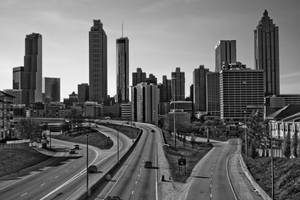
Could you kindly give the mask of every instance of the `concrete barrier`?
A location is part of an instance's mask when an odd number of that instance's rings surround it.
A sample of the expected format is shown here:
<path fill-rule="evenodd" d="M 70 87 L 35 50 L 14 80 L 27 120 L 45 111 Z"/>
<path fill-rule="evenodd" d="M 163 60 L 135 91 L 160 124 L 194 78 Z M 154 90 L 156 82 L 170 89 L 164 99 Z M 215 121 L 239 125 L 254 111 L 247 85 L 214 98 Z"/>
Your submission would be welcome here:
<path fill-rule="evenodd" d="M 106 179 L 107 175 L 110 175 L 112 178 L 118 170 L 119 170 L 122 165 L 127 159 L 130 155 L 139 141 L 141 137 L 142 133 L 142 131 L 143 130 L 139 129 L 140 131 L 138 136 L 135 140 L 133 144 L 128 150 L 120 159 L 119 164 L 117 163 L 112 166 L 95 184 L 90 187 L 90 194 L 98 190 L 96 189 L 99 188 L 101 186 L 105 186 L 108 182 Z M 85 200 L 88 198 L 87 193 L 88 192 L 84 192 L 77 200 Z"/>

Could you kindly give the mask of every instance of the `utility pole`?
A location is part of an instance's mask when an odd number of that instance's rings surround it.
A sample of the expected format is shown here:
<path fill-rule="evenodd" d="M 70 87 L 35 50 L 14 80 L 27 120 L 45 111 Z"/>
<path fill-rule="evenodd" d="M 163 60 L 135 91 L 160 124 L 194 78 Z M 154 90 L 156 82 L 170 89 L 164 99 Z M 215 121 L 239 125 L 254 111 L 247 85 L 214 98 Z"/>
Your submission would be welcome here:
<path fill-rule="evenodd" d="M 245 141 L 245 152 L 246 158 L 248 155 L 248 139 L 247 132 L 246 117 L 246 110 L 244 110 L 244 127 Z"/>
<path fill-rule="evenodd" d="M 175 115 L 176 115 L 175 108 L 175 101 L 173 101 L 173 106 L 174 106 L 173 110 L 174 114 L 173 120 L 174 120 L 173 124 L 174 136 L 175 141 L 174 142 L 175 150 L 176 148 L 176 127 L 175 122 L 176 124 Z"/>
<path fill-rule="evenodd" d="M 89 181 L 88 166 L 89 158 L 88 154 L 89 156 L 88 151 L 88 144 L 89 146 L 88 139 L 88 133 L 87 131 L 86 138 L 86 151 L 87 155 L 86 160 L 86 186 L 87 194 L 87 198 L 89 198 Z M 90 126 L 90 121 L 89 123 L 89 128 Z"/>
<path fill-rule="evenodd" d="M 117 161 L 119 165 L 119 130 L 117 130 Z"/>
<path fill-rule="evenodd" d="M 269 134 L 268 134 L 270 138 L 271 148 L 270 146 L 271 150 L 271 179 L 272 195 L 272 200 L 276 199 L 275 198 L 274 193 L 274 168 L 273 153 L 273 144 L 272 131 L 270 131 L 270 127 L 269 124 L 267 124 L 268 128 L 268 130 L 267 128 Z"/>

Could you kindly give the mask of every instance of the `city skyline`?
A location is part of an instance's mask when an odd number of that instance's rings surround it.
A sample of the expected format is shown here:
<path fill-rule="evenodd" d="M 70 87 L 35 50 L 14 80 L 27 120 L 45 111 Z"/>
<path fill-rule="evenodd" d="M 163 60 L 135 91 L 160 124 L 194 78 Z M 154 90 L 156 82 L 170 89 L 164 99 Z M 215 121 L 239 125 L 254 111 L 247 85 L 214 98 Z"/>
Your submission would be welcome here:
<path fill-rule="evenodd" d="M 29 1 L 26 5 L 22 5 L 17 1 L 12 2 L 4 1 L 0 3 L 1 12 L 0 17 L 7 27 L 1 31 L 1 49 L 3 53 L 0 57 L 2 67 L 0 81 L 2 89 L 11 88 L 12 77 L 6 74 L 11 74 L 12 68 L 23 64 L 24 46 L 23 38 L 27 33 L 36 32 L 43 34 L 43 76 L 61 77 L 62 97 L 65 97 L 73 91 L 76 91 L 77 84 L 88 81 L 88 39 L 87 30 L 90 26 L 91 20 L 100 18 L 105 26 L 108 38 L 108 94 L 112 96 L 116 94 L 115 87 L 115 39 L 121 37 L 121 23 L 124 22 L 124 29 L 125 35 L 131 38 L 129 76 L 139 65 L 148 74 L 152 73 L 161 80 L 162 75 L 170 76 L 171 72 L 178 66 L 186 73 L 186 92 L 192 82 L 192 70 L 203 63 L 213 72 L 214 66 L 214 47 L 217 41 L 224 39 L 230 39 L 237 40 L 237 59 L 254 69 L 254 39 L 253 32 L 265 9 L 269 10 L 269 15 L 280 29 L 279 33 L 280 53 L 280 71 L 281 93 L 300 93 L 300 90 L 294 82 L 299 78 L 300 73 L 297 69 L 297 65 L 300 61 L 297 54 L 300 50 L 297 38 L 300 28 L 295 25 L 300 14 L 296 11 L 299 6 L 299 2 L 293 0 L 281 5 L 279 1 L 261 1 L 240 3 L 236 1 L 230 0 L 225 3 L 208 2 L 201 4 L 197 1 L 176 2 L 166 1 L 149 3 L 145 1 L 138 2 L 132 1 L 123 7 L 113 7 L 111 12 L 102 9 L 113 4 L 105 1 L 97 2 L 90 1 L 86 2 L 82 1 L 71 4 L 68 0 L 59 6 L 54 3 L 49 3 Z M 64 9 L 69 9 L 72 5 L 73 11 L 65 14 Z M 11 16 L 12 9 L 16 10 L 17 15 Z M 214 32 L 217 28 L 222 29 L 222 33 Z M 75 75 L 76 79 L 70 75 L 70 71 Z M 82 8 L 83 13 L 75 12 Z M 163 11 L 168 6 L 171 10 Z M 26 20 L 25 26 L 20 22 Z M 234 3 L 234 9 L 229 6 Z M 177 15 L 174 9 L 182 15 Z M 92 7 L 99 7 L 100 11 Z M 204 12 L 206 8 L 211 12 Z M 179 31 L 177 25 L 181 26 Z M 35 11 L 30 10 L 36 7 Z M 137 9 L 137 12 L 130 12 Z M 148 59 L 152 57 L 157 59 Z M 174 48 L 178 46 L 182 48 Z"/>

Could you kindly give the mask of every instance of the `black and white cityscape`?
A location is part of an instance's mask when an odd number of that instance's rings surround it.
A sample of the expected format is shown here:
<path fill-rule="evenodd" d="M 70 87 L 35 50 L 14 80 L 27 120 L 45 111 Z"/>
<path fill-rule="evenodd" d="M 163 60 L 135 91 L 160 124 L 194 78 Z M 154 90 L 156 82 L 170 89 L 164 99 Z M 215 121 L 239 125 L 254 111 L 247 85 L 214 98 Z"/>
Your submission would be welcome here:
<path fill-rule="evenodd" d="M 0 21 L 2 25 L 0 32 L 0 152 L 0 200 L 7 200 L 187 200 L 300 200 L 300 94 L 299 81 L 300 23 L 300 0 L 255 0 L 251 1 L 231 0 L 217 1 L 213 0 L 132 0 L 128 1 L 84 0 L 73 1 L 3 0 L 0 4 Z"/>

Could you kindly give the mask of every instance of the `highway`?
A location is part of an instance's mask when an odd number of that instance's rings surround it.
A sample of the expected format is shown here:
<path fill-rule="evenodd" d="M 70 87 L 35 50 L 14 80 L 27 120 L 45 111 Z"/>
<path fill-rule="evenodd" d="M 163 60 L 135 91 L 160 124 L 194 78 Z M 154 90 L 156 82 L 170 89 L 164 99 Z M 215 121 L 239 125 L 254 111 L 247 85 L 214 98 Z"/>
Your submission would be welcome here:
<path fill-rule="evenodd" d="M 77 151 L 83 156 L 75 159 L 69 159 L 57 166 L 50 166 L 35 172 L 25 177 L 18 178 L 16 177 L 12 182 L 10 179 L 8 186 L 0 188 L 0 199 L 11 200 L 15 200 L 19 199 L 23 200 L 32 200 L 39 199 L 43 200 L 50 199 L 75 199 L 81 194 L 86 191 L 86 145 L 80 144 L 81 150 Z M 97 129 L 110 136 L 114 143 L 113 147 L 108 150 L 101 150 L 95 147 L 89 146 L 89 164 L 95 164 L 103 172 L 107 171 L 113 164 L 117 162 L 117 155 L 116 157 L 117 149 L 117 133 L 115 130 L 100 126 Z M 127 136 L 120 134 L 120 156 L 122 156 L 129 148 L 132 142 Z M 74 143 L 52 139 L 52 144 L 56 146 L 73 148 Z M 97 173 L 95 174 L 89 174 L 89 184 L 91 185 L 97 181 L 104 173 Z"/>
<path fill-rule="evenodd" d="M 123 165 L 118 172 L 113 178 L 114 181 L 110 182 L 106 186 L 94 199 L 104 199 L 109 196 L 117 196 L 122 199 L 131 200 L 158 200 L 158 173 L 157 148 L 158 140 L 161 139 L 159 132 L 157 127 L 149 124 L 135 123 L 136 127 L 141 128 L 143 131 L 141 138 L 134 150 Z M 145 168 L 144 165 L 145 161 L 152 161 L 152 168 Z"/>
<path fill-rule="evenodd" d="M 232 200 L 237 200 L 236 195 L 232 187 L 231 180 L 229 176 L 228 169 L 228 160 L 237 149 L 237 140 L 232 139 L 227 142 L 213 142 L 214 148 L 204 157 L 200 161 L 195 167 L 193 171 L 189 180 L 190 187 L 184 195 L 186 200 L 197 200 L 201 199 L 212 200 L 225 200 L 223 199 Z"/>

